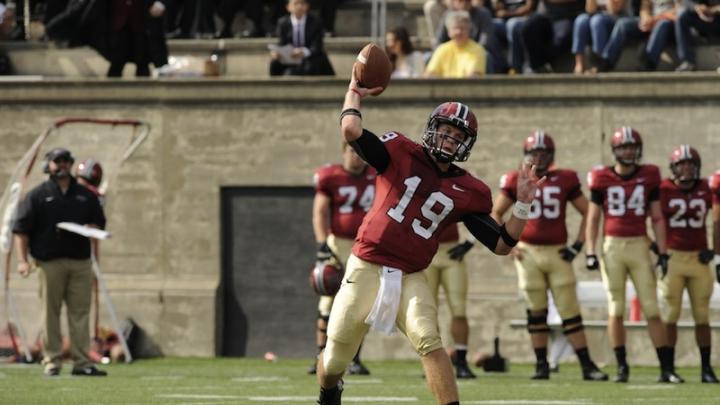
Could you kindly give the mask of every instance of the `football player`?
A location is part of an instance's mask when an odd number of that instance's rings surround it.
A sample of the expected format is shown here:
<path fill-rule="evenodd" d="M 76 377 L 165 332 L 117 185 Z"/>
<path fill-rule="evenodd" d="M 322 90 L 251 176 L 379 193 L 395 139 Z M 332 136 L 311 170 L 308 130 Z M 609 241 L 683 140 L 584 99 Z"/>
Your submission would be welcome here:
<path fill-rule="evenodd" d="M 430 265 L 425 271 L 428 282 L 437 304 L 440 286 L 442 286 L 451 314 L 451 320 L 450 329 L 454 344 L 454 354 L 452 358 L 455 364 L 457 379 L 471 379 L 476 377 L 469 367 L 467 361 L 467 349 L 469 333 L 469 327 L 466 315 L 467 287 L 468 280 L 464 258 L 465 254 L 473 247 L 473 242 L 469 241 L 459 242 L 458 226 L 454 224 L 445 229 L 439 236 L 438 252 L 434 257 Z"/>
<path fill-rule="evenodd" d="M 710 364 L 711 336 L 709 324 L 709 304 L 714 285 L 713 274 L 707 265 L 713 260 L 714 252 L 708 248 L 705 220 L 712 203 L 711 191 L 707 180 L 700 177 L 701 159 L 699 153 L 688 145 L 682 145 L 671 153 L 670 161 L 671 177 L 664 179 L 660 187 L 661 204 L 666 223 L 667 243 L 669 258 L 667 274 L 660 278 L 659 284 L 664 305 L 662 310 L 667 333 L 669 345 L 674 349 L 677 339 L 677 321 L 680 315 L 684 288 L 688 291 L 695 325 L 695 335 L 701 358 L 701 382 L 706 383 L 719 383 Z"/>
<path fill-rule="evenodd" d="M 563 331 L 580 360 L 583 380 L 604 381 L 609 378 L 592 362 L 588 349 L 581 315 L 576 293 L 576 281 L 571 262 L 581 250 L 585 239 L 584 228 L 588 202 L 581 190 L 581 186 L 576 171 L 557 168 L 553 166 L 555 147 L 552 137 L 541 130 L 535 130 L 523 143 L 524 162 L 535 165 L 538 176 L 545 176 L 547 180 L 536 192 L 535 199 L 532 204 L 528 223 L 520 238 L 520 243 L 512 252 L 518 273 L 519 287 L 523 293 L 527 307 L 527 325 L 536 358 L 536 370 L 531 379 L 550 379 L 550 367 L 547 360 L 547 349 L 550 331 L 548 324 L 548 289 L 551 292 L 561 318 Z M 496 197 L 492 216 L 499 222 L 516 200 L 518 171 L 514 170 L 502 176 L 500 183 L 501 193 Z M 572 245 L 567 245 L 566 209 L 568 202 L 583 216 L 576 240 Z"/>
<path fill-rule="evenodd" d="M 340 261 L 335 265 L 344 270 L 356 234 L 362 220 L 372 203 L 375 190 L 375 169 L 367 165 L 347 143 L 343 141 L 343 163 L 326 165 L 317 170 L 314 176 L 315 193 L 312 219 L 315 238 L 318 244 L 317 261 Z M 319 354 L 325 346 L 327 338 L 327 324 L 333 302 L 333 296 L 322 296 L 319 301 L 316 337 Z M 360 360 L 360 348 L 348 369 L 349 374 L 368 375 L 369 371 Z M 317 362 L 308 369 L 308 374 L 315 374 Z"/>
<path fill-rule="evenodd" d="M 647 320 L 648 332 L 660 362 L 661 373 L 658 382 L 679 383 L 683 381 L 675 372 L 672 362 L 672 349 L 668 343 L 665 329 L 660 318 L 657 300 L 656 279 L 651 260 L 645 220 L 650 216 L 659 254 L 656 266 L 663 275 L 667 272 L 667 261 L 665 223 L 659 199 L 660 173 L 658 166 L 640 163 L 643 145 L 640 133 L 629 127 L 621 127 L 614 132 L 611 138 L 611 146 L 615 161 L 614 166 L 597 166 L 587 176 L 592 199 L 588 209 L 586 229 L 586 267 L 590 270 L 601 268 L 601 276 L 608 295 L 608 336 L 617 360 L 616 382 L 628 382 L 630 371 L 626 358 L 624 317 L 626 289 L 626 281 L 629 276 L 633 283 L 644 315 Z M 595 248 L 601 216 L 604 216 L 604 236 L 602 261 L 598 260 Z"/>
<path fill-rule="evenodd" d="M 466 105 L 456 102 L 443 103 L 434 109 L 427 122 L 421 145 L 397 132 L 389 132 L 379 137 L 363 128 L 360 104 L 362 98 L 382 91 L 381 87 L 366 89 L 358 84 L 354 67 L 340 120 L 343 136 L 364 159 L 377 170 L 376 197 L 358 232 L 340 289 L 335 298 L 328 326 L 328 340 L 318 362 L 318 380 L 321 387 L 319 405 L 341 404 L 342 375 L 370 327 L 376 330 L 389 332 L 396 328 L 406 335 L 421 358 L 427 382 L 438 404 L 459 405 L 457 387 L 448 355 L 443 348 L 438 329 L 436 304 L 423 270 L 429 265 L 438 248 L 438 236 L 449 225 L 462 220 L 475 238 L 497 254 L 507 254 L 516 243 L 524 227 L 536 188 L 543 180 L 536 177 L 533 168 L 525 167 L 520 171 L 518 182 L 518 201 L 509 220 L 501 226 L 490 217 L 492 202 L 490 188 L 453 163 L 467 160 L 477 137 L 477 119 Z"/>
<path fill-rule="evenodd" d="M 717 282 L 720 283 L 720 170 L 718 170 L 710 177 L 710 186 L 713 197 L 712 204 L 713 239 L 715 256 L 714 261 L 715 271 Z"/>

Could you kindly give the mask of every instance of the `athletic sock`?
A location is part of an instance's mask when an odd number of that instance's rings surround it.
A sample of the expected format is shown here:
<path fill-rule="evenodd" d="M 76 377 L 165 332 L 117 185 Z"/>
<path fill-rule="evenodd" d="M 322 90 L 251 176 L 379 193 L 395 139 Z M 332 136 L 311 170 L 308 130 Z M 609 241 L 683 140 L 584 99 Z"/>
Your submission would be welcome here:
<path fill-rule="evenodd" d="M 547 363 L 547 348 L 543 347 L 539 348 L 535 348 L 534 350 L 536 357 L 536 359 L 537 363 Z"/>
<path fill-rule="evenodd" d="M 587 347 L 585 347 L 575 350 L 577 356 L 582 367 L 585 368 L 589 367 L 592 365 L 592 361 L 589 354 Z"/>
<path fill-rule="evenodd" d="M 618 366 L 625 366 L 627 365 L 626 358 L 626 349 L 624 345 L 622 346 L 618 346 L 614 348 L 615 355 Z"/>
<path fill-rule="evenodd" d="M 699 348 L 701 360 L 701 365 L 703 369 L 710 367 L 711 350 L 711 346 L 706 346 L 708 347 L 701 347 Z"/>

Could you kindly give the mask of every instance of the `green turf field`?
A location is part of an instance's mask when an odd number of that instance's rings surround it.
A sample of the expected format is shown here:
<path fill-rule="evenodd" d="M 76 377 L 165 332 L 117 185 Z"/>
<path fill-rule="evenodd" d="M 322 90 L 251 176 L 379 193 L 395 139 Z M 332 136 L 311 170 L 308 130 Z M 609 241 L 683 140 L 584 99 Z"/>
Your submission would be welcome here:
<path fill-rule="evenodd" d="M 280 360 L 273 363 L 255 359 L 205 359 L 170 358 L 139 361 L 130 365 L 120 364 L 103 367 L 111 374 L 108 378 L 69 377 L 70 364 L 66 365 L 60 377 L 43 377 L 40 365 L 0 365 L 0 404 L 264 404 L 313 404 L 318 393 L 314 376 L 305 375 L 309 360 Z M 551 381 L 536 382 L 529 380 L 531 365 L 513 365 L 507 374 L 487 374 L 478 370 L 478 380 L 460 382 L 461 404 L 546 404 L 550 405 L 589 404 L 720 404 L 720 385 L 699 384 L 698 369 L 680 369 L 679 373 L 689 381 L 682 385 L 655 384 L 657 369 L 636 367 L 631 370 L 631 383 L 622 385 L 609 382 L 584 382 L 580 380 L 578 366 L 562 364 L 560 373 L 552 375 Z M 422 376 L 419 362 L 407 361 L 367 362 L 372 372 L 370 377 L 347 377 L 343 401 L 348 404 L 392 404 L 397 403 L 434 404 Z"/>

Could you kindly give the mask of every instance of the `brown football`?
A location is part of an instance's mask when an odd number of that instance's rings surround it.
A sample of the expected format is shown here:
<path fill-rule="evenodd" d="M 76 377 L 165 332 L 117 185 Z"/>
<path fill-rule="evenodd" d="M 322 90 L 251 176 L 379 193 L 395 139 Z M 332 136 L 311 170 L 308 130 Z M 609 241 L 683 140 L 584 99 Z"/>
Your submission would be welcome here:
<path fill-rule="evenodd" d="M 358 55 L 355 65 L 355 73 L 359 86 L 370 89 L 377 87 L 381 87 L 386 89 L 390 80 L 392 69 L 391 63 L 386 53 L 380 48 L 371 42 L 363 48 Z"/>

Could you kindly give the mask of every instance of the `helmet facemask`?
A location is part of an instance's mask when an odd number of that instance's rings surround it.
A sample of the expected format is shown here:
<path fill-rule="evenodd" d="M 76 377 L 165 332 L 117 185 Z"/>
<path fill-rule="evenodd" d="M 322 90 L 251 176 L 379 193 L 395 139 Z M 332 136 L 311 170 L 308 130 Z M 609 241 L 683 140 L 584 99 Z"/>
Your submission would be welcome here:
<path fill-rule="evenodd" d="M 639 164 L 642 156 L 642 145 L 635 143 L 625 143 L 612 148 L 613 152 L 616 161 L 621 164 L 628 166 L 636 165 Z M 635 148 L 634 152 L 630 158 L 626 157 L 623 150 L 629 147 L 633 147 Z"/>
<path fill-rule="evenodd" d="M 531 165 L 535 165 L 537 174 L 541 175 L 547 172 L 552 164 L 554 160 L 554 151 L 544 148 L 540 148 L 536 149 L 530 150 L 525 151 L 524 158 L 524 163 Z"/>
<path fill-rule="evenodd" d="M 430 119 L 423 135 L 422 142 L 424 148 L 441 163 L 450 163 L 454 161 L 462 162 L 468 159 L 472 148 L 476 140 L 476 136 L 469 128 L 468 122 L 457 117 L 452 116 L 448 118 L 434 117 Z M 454 138 L 448 133 L 438 131 L 439 126 L 444 123 L 455 127 L 463 132 L 465 136 L 462 141 L 458 140 L 457 145 L 453 153 L 448 152 L 443 148 L 447 142 L 455 143 Z"/>
<path fill-rule="evenodd" d="M 671 172 L 673 173 L 673 179 L 680 183 L 684 183 L 688 184 L 693 183 L 700 178 L 700 162 L 695 159 L 684 159 L 676 162 L 672 162 L 670 165 Z M 688 165 L 683 163 L 691 163 Z"/>

